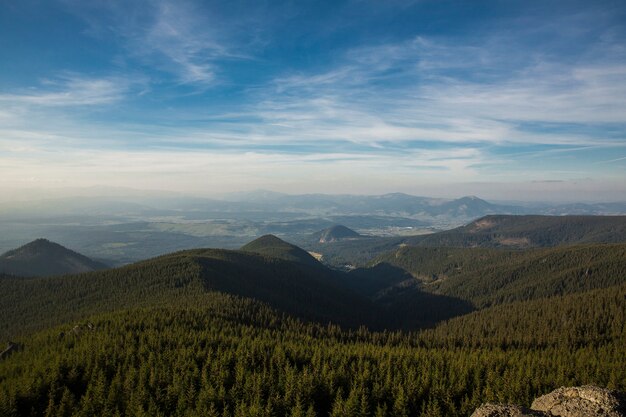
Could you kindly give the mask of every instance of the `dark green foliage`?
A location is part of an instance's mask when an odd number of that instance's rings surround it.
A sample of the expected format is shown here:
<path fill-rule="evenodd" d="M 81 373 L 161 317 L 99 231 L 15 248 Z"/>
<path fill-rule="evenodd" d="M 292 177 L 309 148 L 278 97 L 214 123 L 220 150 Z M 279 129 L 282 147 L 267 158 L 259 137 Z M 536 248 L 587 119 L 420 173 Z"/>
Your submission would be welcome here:
<path fill-rule="evenodd" d="M 19 248 L 7 252 L 0 256 L 0 273 L 9 274 L 19 276 L 47 276 L 69 274 L 106 269 L 106 265 L 102 264 L 53 242 L 43 239 L 38 239 Z"/>
<path fill-rule="evenodd" d="M 325 263 L 334 267 L 343 268 L 349 265 L 354 266 L 365 266 L 373 259 L 380 255 L 398 248 L 403 243 L 406 238 L 398 237 L 363 237 L 359 239 L 342 240 L 323 244 L 318 242 L 310 244 L 306 247 L 311 250 L 322 254 Z"/>
<path fill-rule="evenodd" d="M 473 247 L 477 246 L 488 247 L 548 247 L 552 246 L 591 243 L 617 243 L 626 241 L 626 216 L 548 216 L 528 215 L 522 216 L 500 215 L 490 215 L 477 220 L 465 226 L 434 234 L 414 238 L 405 243 L 427 246 Z"/>
<path fill-rule="evenodd" d="M 437 329 L 422 334 L 372 333 L 365 330 L 343 331 L 338 328 L 307 324 L 282 316 L 256 302 L 212 293 L 207 306 L 167 307 L 122 311 L 81 320 L 78 332 L 71 330 L 75 323 L 24 338 L 26 348 L 0 363 L 0 414 L 7 417 L 24 415 L 111 416 L 119 415 L 226 416 L 312 416 L 411 416 L 416 415 L 467 416 L 483 401 L 513 402 L 528 405 L 534 397 L 562 385 L 594 384 L 626 390 L 626 346 L 624 335 L 624 315 L 615 317 L 615 313 L 624 307 L 624 287 L 611 296 L 608 289 L 596 291 L 590 298 L 563 298 L 557 307 L 529 305 L 528 310 L 541 312 L 533 324 L 559 334 L 575 334 L 574 338 L 557 338 L 541 330 L 527 338 L 502 340 L 500 331 L 479 333 L 474 348 L 458 341 L 473 336 L 486 322 L 472 319 L 456 324 L 454 320 Z M 562 312 L 577 318 L 593 317 L 611 328 L 600 326 L 586 334 L 574 320 L 561 320 Z M 510 331 L 506 316 L 493 309 L 493 328 Z M 93 322 L 93 331 L 86 326 Z"/>
<path fill-rule="evenodd" d="M 264 235 L 245 245 L 241 249 L 242 251 L 255 253 L 276 258 L 294 262 L 299 262 L 306 265 L 317 267 L 321 266 L 317 260 L 304 250 L 296 246 L 284 241 L 273 235 Z"/>
<path fill-rule="evenodd" d="M 375 268 L 342 275 L 323 268 L 243 251 L 207 250 L 185 251 L 118 269 L 64 277 L 19 279 L 0 275 L 0 333 L 24 347 L 0 361 L 0 416 L 7 416 L 389 416 L 467 416 L 484 401 L 530 404 L 533 398 L 561 386 L 592 384 L 626 391 L 626 244 L 530 250 L 525 252 L 485 249 L 405 248 Z M 459 314 L 465 314 L 419 332 L 373 331 L 355 325 L 372 323 L 371 314 L 391 327 L 417 323 L 428 326 Z M 334 285 L 338 279 L 361 292 L 361 297 Z M 472 307 L 460 296 L 481 306 L 498 305 L 470 313 Z M 329 320 L 352 328 L 326 324 Z"/>
<path fill-rule="evenodd" d="M 415 280 L 413 275 L 403 267 L 404 265 L 397 266 L 387 262 L 378 262 L 367 268 L 358 268 L 351 271 L 342 277 L 344 284 L 353 290 L 369 297 L 376 297 L 378 292 L 405 283 L 413 283 Z"/>
<path fill-rule="evenodd" d="M 129 307 L 184 303 L 191 299 L 201 298 L 209 291 L 220 291 L 259 299 L 287 312 L 303 318 L 325 322 L 331 321 L 349 326 L 371 323 L 371 319 L 375 314 L 375 307 L 367 300 L 337 286 L 334 274 L 320 265 L 316 269 L 298 263 L 244 252 L 206 249 L 180 252 L 116 269 L 62 277 L 18 279 L 8 277 L 0 278 L 0 337 L 7 338 L 71 320 L 79 319 L 89 314 Z"/>
<path fill-rule="evenodd" d="M 379 258 L 376 262 L 389 264 L 408 272 L 422 282 L 421 290 L 454 297 L 470 301 L 479 307 L 508 302 L 526 300 L 578 292 L 615 285 L 626 282 L 626 244 L 616 244 L 536 249 L 521 251 L 475 248 L 435 248 L 405 247 Z"/>
<path fill-rule="evenodd" d="M 626 284 L 580 293 L 501 305 L 477 311 L 442 323 L 434 329 L 426 331 L 422 334 L 422 341 L 429 346 L 487 346 L 541 348 L 548 346 L 601 346 L 606 344 L 617 343 L 626 346 Z"/>

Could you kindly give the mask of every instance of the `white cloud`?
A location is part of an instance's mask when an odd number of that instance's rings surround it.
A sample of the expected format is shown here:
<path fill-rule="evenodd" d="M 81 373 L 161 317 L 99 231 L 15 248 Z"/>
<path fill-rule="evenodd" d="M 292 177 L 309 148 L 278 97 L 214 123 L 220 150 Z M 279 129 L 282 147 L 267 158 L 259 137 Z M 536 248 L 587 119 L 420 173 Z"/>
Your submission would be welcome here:
<path fill-rule="evenodd" d="M 380 141 L 408 141 L 472 143 L 613 146 L 616 140 L 583 131 L 575 133 L 562 129 L 528 131 L 523 123 L 593 125 L 626 123 L 626 57 L 618 58 L 612 45 L 602 44 L 593 50 L 593 59 L 572 64 L 536 54 L 528 56 L 515 49 L 508 38 L 483 39 L 483 45 L 452 43 L 448 41 L 417 38 L 410 41 L 393 44 L 363 47 L 347 52 L 343 61 L 321 73 L 282 75 L 266 90 L 255 112 L 266 125 L 276 127 L 280 135 L 290 130 L 302 137 L 370 143 Z"/>
<path fill-rule="evenodd" d="M 218 61 L 226 59 L 237 59 L 248 58 L 241 47 L 235 48 L 226 22 L 221 21 L 219 16 L 212 13 L 208 4 L 191 0 L 148 0 L 130 1 L 116 0 L 104 2 L 88 3 L 71 0 L 66 0 L 69 10 L 84 19 L 89 25 L 89 32 L 92 36 L 120 40 L 127 55 L 119 59 L 123 62 L 129 59 L 156 70 L 172 74 L 178 83 L 192 85 L 202 89 L 217 82 Z"/>
<path fill-rule="evenodd" d="M 70 106 L 88 106 L 110 104 L 122 100 L 128 92 L 132 84 L 127 78 L 117 77 L 92 78 L 76 74 L 66 74 L 54 80 L 47 80 L 39 87 L 12 93 L 0 93 L 0 101 L 8 105 L 29 105 L 55 107 Z"/>

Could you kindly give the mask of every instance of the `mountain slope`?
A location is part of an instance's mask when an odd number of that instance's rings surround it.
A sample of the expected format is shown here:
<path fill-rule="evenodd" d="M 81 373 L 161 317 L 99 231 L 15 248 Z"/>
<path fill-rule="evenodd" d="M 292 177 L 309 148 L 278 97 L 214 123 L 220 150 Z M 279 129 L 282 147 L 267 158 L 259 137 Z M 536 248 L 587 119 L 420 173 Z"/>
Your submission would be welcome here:
<path fill-rule="evenodd" d="M 241 247 L 241 251 L 254 253 L 294 262 L 295 262 L 314 267 L 321 267 L 322 265 L 312 256 L 307 252 L 299 247 L 284 241 L 281 239 L 273 235 L 264 235 Z"/>
<path fill-rule="evenodd" d="M 579 292 L 616 285 L 626 282 L 626 244 L 600 245 L 567 246 L 552 248 L 541 248 L 521 251 L 481 248 L 442 248 L 404 247 L 380 257 L 371 266 L 379 269 L 382 263 L 413 275 L 418 289 L 470 301 L 480 307 L 496 304 Z M 379 286 L 385 286 L 386 280 L 381 279 Z"/>
<path fill-rule="evenodd" d="M 452 319 L 422 333 L 422 339 L 425 344 L 433 346 L 465 346 L 482 347 L 489 346 L 512 347 L 526 346 L 530 348 L 549 345 L 578 346 L 585 344 L 600 345 L 617 341 L 626 347 L 626 283 L 618 285 L 584 292 L 501 305 L 476 311 L 470 314 Z M 626 365 L 623 358 L 621 366 Z"/>
<path fill-rule="evenodd" d="M 426 246 L 472 247 L 476 246 L 489 247 L 514 247 L 518 248 L 537 247 L 547 247 L 561 245 L 591 243 L 613 243 L 626 242 L 626 216 L 541 216 L 531 215 L 525 216 L 491 215 L 479 219 L 459 228 L 430 235 L 417 237 L 410 239 L 405 243 Z"/>
<path fill-rule="evenodd" d="M 72 274 L 105 269 L 108 267 L 103 264 L 48 240 L 44 239 L 38 239 L 18 248 L 7 252 L 0 256 L 0 273 L 9 274 L 19 276 L 46 276 Z"/>
<path fill-rule="evenodd" d="M 279 314 L 260 303 L 212 293 L 210 298 L 191 307 L 170 304 L 157 307 L 129 309 L 82 318 L 19 340 L 25 348 L 0 361 L 0 416 L 38 415 L 89 416 L 141 415 L 196 416 L 244 415 L 316 416 L 467 416 L 483 402 L 517 402 L 528 405 L 533 398 L 563 385 L 592 384 L 622 390 L 626 390 L 625 290 L 624 286 L 567 297 L 556 297 L 486 310 L 444 323 L 433 330 L 420 333 L 345 331 L 333 326 L 304 323 Z"/>
<path fill-rule="evenodd" d="M 175 253 L 120 268 L 68 276 L 40 278 L 23 278 L 5 277 L 0 280 L 0 339 L 91 314 L 123 308 L 172 304 L 200 303 L 213 292 L 217 291 L 243 297 L 250 297 L 266 303 L 282 311 L 302 318 L 326 323 L 330 321 L 349 326 L 369 323 L 376 310 L 370 302 L 337 285 L 334 273 L 318 263 L 315 267 L 300 263 L 242 251 L 201 249 Z"/>

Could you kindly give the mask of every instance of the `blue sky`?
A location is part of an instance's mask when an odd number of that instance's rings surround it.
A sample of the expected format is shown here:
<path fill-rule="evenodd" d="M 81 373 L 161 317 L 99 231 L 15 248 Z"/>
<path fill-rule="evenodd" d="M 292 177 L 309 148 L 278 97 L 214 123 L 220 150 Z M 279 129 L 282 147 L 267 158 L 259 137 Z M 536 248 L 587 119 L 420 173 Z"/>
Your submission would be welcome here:
<path fill-rule="evenodd" d="M 102 186 L 168 190 L 201 195 L 262 188 L 294 193 L 317 192 L 374 194 L 399 191 L 415 194 L 449 197 L 472 194 L 491 199 L 544 200 L 626 200 L 626 4 L 622 1 L 230 1 L 0 0 L 0 190 L 29 189 L 34 190 Z"/>

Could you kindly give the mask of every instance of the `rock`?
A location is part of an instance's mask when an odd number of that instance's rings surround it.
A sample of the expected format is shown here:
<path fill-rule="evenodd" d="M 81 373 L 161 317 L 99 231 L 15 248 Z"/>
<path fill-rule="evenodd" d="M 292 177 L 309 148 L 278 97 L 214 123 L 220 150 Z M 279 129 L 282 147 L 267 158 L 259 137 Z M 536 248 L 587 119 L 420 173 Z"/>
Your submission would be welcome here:
<path fill-rule="evenodd" d="M 531 409 L 513 405 L 494 404 L 488 403 L 483 405 L 475 410 L 471 417 L 523 417 L 527 416 L 560 417 L 626 417 L 626 398 L 618 392 L 594 386 L 589 385 L 578 387 L 562 387 L 538 398 L 532 403 Z"/>
<path fill-rule="evenodd" d="M 562 387 L 550 393 L 536 399 L 530 408 L 546 412 L 553 416 L 568 417 L 585 417 L 589 416 L 622 417 L 626 415 L 626 405 L 623 398 L 619 393 L 610 390 L 588 385 L 580 387 Z"/>
<path fill-rule="evenodd" d="M 486 403 L 477 408 L 471 416 L 472 417 L 542 417 L 546 417 L 550 415 L 543 412 L 531 410 L 520 406 Z"/>

